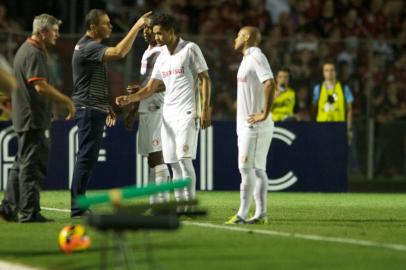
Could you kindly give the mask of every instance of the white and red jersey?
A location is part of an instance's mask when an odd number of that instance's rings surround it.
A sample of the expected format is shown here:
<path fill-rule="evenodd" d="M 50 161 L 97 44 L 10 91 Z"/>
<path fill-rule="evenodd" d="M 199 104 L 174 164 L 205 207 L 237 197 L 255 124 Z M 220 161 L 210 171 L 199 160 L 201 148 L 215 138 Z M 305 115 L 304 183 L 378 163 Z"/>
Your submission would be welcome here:
<path fill-rule="evenodd" d="M 161 53 L 162 47 L 158 46 L 153 47 L 149 46 L 145 51 L 142 57 L 141 63 L 140 74 L 141 86 L 145 86 L 150 79 L 156 60 Z M 164 92 L 156 93 L 144 100 L 140 101 L 139 112 L 152 112 L 157 110 L 163 106 L 164 96 Z"/>
<path fill-rule="evenodd" d="M 268 61 L 266 57 L 258 47 L 251 47 L 245 50 L 244 55 L 237 74 L 237 135 L 243 129 L 252 125 L 247 122 L 248 117 L 250 114 L 261 113 L 265 105 L 263 84 L 266 80 L 273 79 L 274 77 Z M 255 126 L 272 126 L 272 117 L 270 114 L 267 119 L 254 125 Z"/>
<path fill-rule="evenodd" d="M 198 74 L 209 69 L 198 45 L 192 42 L 186 41 L 180 39 L 173 54 L 171 55 L 167 47 L 163 45 L 161 53 L 155 63 L 151 78 L 160 80 L 164 82 L 166 88 L 165 93 L 163 111 L 163 117 L 168 120 L 184 118 L 197 115 L 197 101 L 198 93 L 197 89 L 198 81 Z"/>

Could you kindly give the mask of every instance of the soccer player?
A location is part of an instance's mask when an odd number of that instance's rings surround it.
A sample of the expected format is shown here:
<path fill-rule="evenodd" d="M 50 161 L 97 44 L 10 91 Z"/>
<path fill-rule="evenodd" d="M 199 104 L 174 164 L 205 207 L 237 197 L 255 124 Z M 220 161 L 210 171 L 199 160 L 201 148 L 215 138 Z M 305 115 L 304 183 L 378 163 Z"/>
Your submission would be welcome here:
<path fill-rule="evenodd" d="M 141 101 L 138 108 L 139 116 L 138 142 L 137 147 L 139 154 L 148 158 L 148 164 L 150 169 L 149 174 L 149 182 L 158 184 L 167 182 L 170 178 L 170 174 L 168 168 L 163 159 L 161 137 L 162 111 L 164 96 L 164 87 L 162 84 L 162 89 L 146 99 Z M 144 40 L 148 43 L 148 47 L 142 56 L 140 73 L 141 77 L 141 85 L 145 86 L 150 79 L 155 62 L 161 51 L 161 46 L 158 45 L 152 32 L 152 21 L 149 17 L 143 30 Z M 169 201 L 169 193 L 160 193 L 150 197 L 150 204 L 165 202 Z M 135 111 L 130 111 L 126 118 L 126 123 L 132 122 Z M 134 106 L 133 110 L 138 109 Z M 131 93 L 131 85 L 129 88 Z"/>
<path fill-rule="evenodd" d="M 72 178 L 71 197 L 71 218 L 79 218 L 89 214 L 89 209 L 80 209 L 76 202 L 77 195 L 85 195 L 91 173 L 97 162 L 102 140 L 102 136 L 105 124 L 109 127 L 113 126 L 116 120 L 116 116 L 109 105 L 108 98 L 108 85 L 106 71 L 106 62 L 123 58 L 128 54 L 139 31 L 144 27 L 146 19 L 152 12 L 149 12 L 143 15 L 133 26 L 124 38 L 114 47 L 109 47 L 101 44 L 101 41 L 109 37 L 112 31 L 112 27 L 108 14 L 103 10 L 97 9 L 93 9 L 88 12 L 85 20 L 86 26 L 86 33 L 78 42 L 75 47 L 72 59 L 72 63 L 74 87 L 72 98 L 77 109 L 77 114 L 75 121 L 78 127 L 78 132 L 79 148 Z"/>
<path fill-rule="evenodd" d="M 50 126 L 52 101 L 64 104 L 69 112 L 68 119 L 75 116 L 75 108 L 71 99 L 56 89 L 49 83 L 50 73 L 47 63 L 47 48 L 55 45 L 59 35 L 60 20 L 48 14 L 42 14 L 34 18 L 32 36 L 25 41 L 19 48 L 14 59 L 14 70 L 18 85 L 17 89 L 12 92 L 12 118 L 14 130 L 17 134 L 18 148 L 15 161 L 10 171 L 7 186 L 0 210 L 0 216 L 8 221 L 31 222 L 44 222 L 51 221 L 40 214 L 40 183 L 47 173 L 49 149 L 49 140 L 45 134 Z"/>
<path fill-rule="evenodd" d="M 268 178 L 266 172 L 266 166 L 267 154 L 271 143 L 274 126 L 270 112 L 274 98 L 276 89 L 273 74 L 267 59 L 258 46 L 261 40 L 261 35 L 258 28 L 249 26 L 245 26 L 240 30 L 235 40 L 234 49 L 240 52 L 244 55 L 237 74 L 237 125 L 239 169 L 241 174 L 240 197 L 240 207 L 237 214 L 225 223 L 228 224 L 267 224 L 267 186 Z M 255 199 L 256 207 L 254 216 L 248 220 L 248 213 L 253 195 Z"/>
<path fill-rule="evenodd" d="M 199 110 L 200 112 L 200 126 L 204 129 L 211 125 L 211 113 L 209 107 L 211 88 L 207 65 L 199 46 L 192 42 L 186 41 L 179 37 L 176 20 L 170 15 L 162 14 L 153 19 L 153 32 L 158 45 L 163 46 L 162 50 L 154 66 L 151 78 L 145 87 L 136 93 L 130 95 L 117 97 L 116 102 L 120 107 L 148 98 L 157 91 L 162 83 L 166 86 L 163 109 L 163 116 L 161 132 L 163 157 L 165 162 L 171 165 L 174 181 L 186 178 L 192 178 L 192 184 L 183 190 L 175 190 L 175 197 L 177 201 L 195 199 L 196 177 L 192 161 L 196 157 L 197 138 L 199 127 Z M 198 102 L 199 95 L 198 84 L 201 98 L 201 111 Z"/>

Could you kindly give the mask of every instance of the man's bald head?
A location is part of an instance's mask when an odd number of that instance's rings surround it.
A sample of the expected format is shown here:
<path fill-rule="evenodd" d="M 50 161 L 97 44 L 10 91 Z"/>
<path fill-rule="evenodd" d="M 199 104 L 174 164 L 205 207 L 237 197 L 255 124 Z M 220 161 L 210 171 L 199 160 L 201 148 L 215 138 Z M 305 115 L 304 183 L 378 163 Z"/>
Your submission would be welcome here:
<path fill-rule="evenodd" d="M 259 45 L 261 41 L 262 37 L 261 36 L 260 30 L 256 27 L 252 26 L 246 26 L 241 29 L 241 31 L 247 32 L 246 33 L 249 37 L 248 41 L 250 44 L 251 45 Z"/>
<path fill-rule="evenodd" d="M 250 47 L 257 46 L 260 44 L 261 40 L 261 34 L 258 28 L 257 27 L 249 26 L 244 26 L 246 27 L 241 28 L 235 40 L 234 49 L 238 51 L 244 52 L 244 50 Z"/>

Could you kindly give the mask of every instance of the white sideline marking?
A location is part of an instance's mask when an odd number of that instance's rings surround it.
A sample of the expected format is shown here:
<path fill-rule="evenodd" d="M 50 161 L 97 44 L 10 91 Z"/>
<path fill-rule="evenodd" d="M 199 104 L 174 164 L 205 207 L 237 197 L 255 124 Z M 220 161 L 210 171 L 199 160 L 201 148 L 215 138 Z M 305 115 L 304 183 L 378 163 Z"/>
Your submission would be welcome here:
<path fill-rule="evenodd" d="M 251 233 L 284 237 L 289 237 L 308 240 L 337 243 L 349 244 L 361 246 L 373 247 L 384 248 L 399 251 L 406 251 L 406 245 L 398 244 L 382 243 L 373 241 L 356 239 L 346 238 L 332 237 L 316 235 L 284 232 L 269 230 L 253 229 L 249 229 L 233 225 L 219 225 L 208 223 L 197 222 L 183 221 L 182 224 L 195 226 L 209 228 L 219 229 L 240 232 Z M 41 209 L 52 211 L 65 212 L 71 212 L 67 209 L 51 208 L 45 207 L 41 207 Z"/>
<path fill-rule="evenodd" d="M 61 212 L 69 212 L 70 214 L 70 210 L 68 209 L 51 208 L 47 207 L 41 207 L 42 210 L 54 211 Z"/>
<path fill-rule="evenodd" d="M 25 266 L 20 264 L 16 264 L 3 261 L 0 260 L 0 270 L 40 270 L 40 268 L 36 268 Z"/>
<path fill-rule="evenodd" d="M 295 233 L 282 232 L 269 230 L 251 229 L 244 228 L 233 225 L 218 225 L 207 223 L 191 222 L 185 221 L 184 224 L 202 227 L 209 228 L 223 229 L 224 230 L 252 233 L 267 235 L 286 237 L 290 237 L 308 240 L 329 242 L 349 244 L 362 246 L 377 247 L 390 249 L 398 251 L 406 251 L 406 245 L 396 244 L 389 244 L 376 242 L 372 241 L 355 239 L 347 238 L 331 237 L 315 235 Z"/>

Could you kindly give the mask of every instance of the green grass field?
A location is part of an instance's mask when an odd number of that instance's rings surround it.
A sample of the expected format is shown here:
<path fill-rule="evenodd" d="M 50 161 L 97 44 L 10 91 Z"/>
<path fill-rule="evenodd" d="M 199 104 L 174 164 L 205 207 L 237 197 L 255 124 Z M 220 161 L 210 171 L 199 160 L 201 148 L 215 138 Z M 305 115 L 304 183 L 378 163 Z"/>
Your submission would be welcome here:
<path fill-rule="evenodd" d="M 199 192 L 198 196 L 201 206 L 209 211 L 209 216 L 186 222 L 177 232 L 127 232 L 129 242 L 133 248 L 136 261 L 136 269 L 190 269 L 194 270 L 227 269 L 394 269 L 406 269 L 406 195 L 398 194 L 358 194 L 354 193 L 338 194 L 300 193 L 270 193 L 268 201 L 270 212 L 270 225 L 247 225 L 231 226 L 222 224 L 227 218 L 235 213 L 239 203 L 239 194 L 235 192 Z M 67 255 L 60 253 L 57 244 L 57 234 L 63 226 L 74 223 L 65 212 L 42 210 L 45 216 L 55 219 L 55 222 L 43 224 L 21 224 L 0 222 L 0 260 L 47 269 L 99 269 L 100 247 L 109 246 L 108 237 L 94 230 L 89 230 L 93 243 L 92 248 L 85 252 Z M 69 192 L 42 192 L 41 203 L 43 207 L 67 209 L 69 205 Z M 106 205 L 95 210 L 107 210 Z"/>

